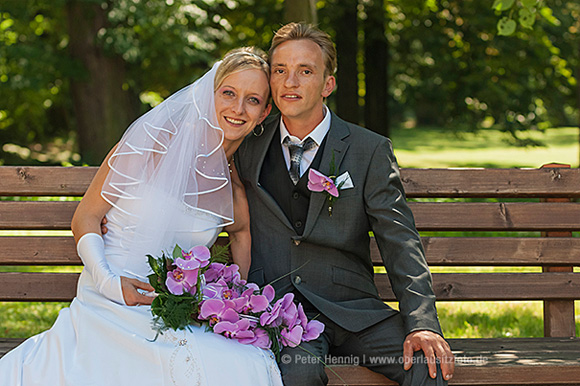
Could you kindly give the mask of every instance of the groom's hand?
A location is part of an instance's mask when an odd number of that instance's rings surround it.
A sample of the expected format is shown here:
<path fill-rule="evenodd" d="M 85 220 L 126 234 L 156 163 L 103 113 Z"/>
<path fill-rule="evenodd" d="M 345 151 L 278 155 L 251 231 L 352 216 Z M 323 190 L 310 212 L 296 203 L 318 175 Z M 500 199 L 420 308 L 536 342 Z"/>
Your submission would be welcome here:
<path fill-rule="evenodd" d="M 415 351 L 422 350 L 427 361 L 430 376 L 436 379 L 437 366 L 436 368 L 437 358 L 439 360 L 443 377 L 447 381 L 453 376 L 454 370 L 454 357 L 449 345 L 442 336 L 431 331 L 425 330 L 419 330 L 411 333 L 405 338 L 403 355 L 404 359 L 404 369 L 409 370 L 413 364 L 413 356 Z"/>
<path fill-rule="evenodd" d="M 106 215 L 102 220 L 101 223 L 101 229 L 102 235 L 106 234 L 108 232 L 108 228 L 106 227 L 107 221 Z"/>

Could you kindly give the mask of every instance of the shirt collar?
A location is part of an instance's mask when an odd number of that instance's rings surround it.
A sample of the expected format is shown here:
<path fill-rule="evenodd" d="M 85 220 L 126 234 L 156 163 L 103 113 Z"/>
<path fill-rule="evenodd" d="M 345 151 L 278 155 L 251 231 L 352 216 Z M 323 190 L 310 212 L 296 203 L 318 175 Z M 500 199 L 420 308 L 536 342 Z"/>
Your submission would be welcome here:
<path fill-rule="evenodd" d="M 326 135 L 330 129 L 331 119 L 331 115 L 329 110 L 327 106 L 323 104 L 324 117 L 320 124 L 309 133 L 304 139 L 304 140 L 309 137 L 315 141 L 319 147 Z M 290 134 L 287 129 L 281 116 L 280 119 L 280 138 L 281 144 L 287 136 L 290 137 L 291 141 L 297 143 L 303 142 L 296 137 Z"/>

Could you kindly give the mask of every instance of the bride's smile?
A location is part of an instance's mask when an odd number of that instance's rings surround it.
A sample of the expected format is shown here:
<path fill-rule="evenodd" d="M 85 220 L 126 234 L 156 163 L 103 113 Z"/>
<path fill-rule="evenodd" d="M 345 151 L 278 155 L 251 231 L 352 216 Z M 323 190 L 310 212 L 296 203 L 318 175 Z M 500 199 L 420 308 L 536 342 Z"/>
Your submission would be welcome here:
<path fill-rule="evenodd" d="M 215 107 L 219 125 L 224 131 L 225 140 L 235 142 L 243 139 L 257 125 L 267 116 L 270 110 L 268 103 L 269 86 L 267 77 L 264 72 L 258 69 L 246 69 L 231 74 L 224 79 L 215 92 Z"/>

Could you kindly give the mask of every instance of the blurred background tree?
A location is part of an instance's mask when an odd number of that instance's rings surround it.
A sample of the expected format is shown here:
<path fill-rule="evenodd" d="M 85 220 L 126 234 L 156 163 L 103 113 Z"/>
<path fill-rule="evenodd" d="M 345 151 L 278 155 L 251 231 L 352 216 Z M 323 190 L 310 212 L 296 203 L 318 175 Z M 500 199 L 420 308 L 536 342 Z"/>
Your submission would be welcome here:
<path fill-rule="evenodd" d="M 553 0 L 547 7 L 538 2 L 533 27 L 516 29 L 512 36 L 500 36 L 496 26 L 506 13 L 492 8 L 493 1 L 467 0 L 222 0 L 4 0 L 0 7 L 0 164 L 98 164 L 133 119 L 197 77 L 230 48 L 242 45 L 256 45 L 267 50 L 274 31 L 289 20 L 315 21 L 335 39 L 339 56 L 338 87 L 327 103 L 343 117 L 389 136 L 389 127 L 434 125 L 458 132 L 497 128 L 510 133 L 514 146 L 542 145 L 529 139 L 525 131 L 578 123 L 578 83 L 580 36 L 580 4 L 576 1 Z M 522 0 L 517 0 L 513 7 L 522 6 Z"/>

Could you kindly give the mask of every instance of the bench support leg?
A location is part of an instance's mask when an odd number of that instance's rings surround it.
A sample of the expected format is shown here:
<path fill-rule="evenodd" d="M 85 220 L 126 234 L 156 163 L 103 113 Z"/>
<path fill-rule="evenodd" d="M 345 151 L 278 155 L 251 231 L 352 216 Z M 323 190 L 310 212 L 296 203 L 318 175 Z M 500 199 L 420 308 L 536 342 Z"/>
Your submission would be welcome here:
<path fill-rule="evenodd" d="M 544 337 L 575 337 L 575 315 L 574 301 L 564 300 L 552 300 L 548 301 L 544 301 Z M 543 266 L 543 272 L 573 272 L 573 266 Z M 572 232 L 542 232 L 542 236 L 547 237 L 572 237 Z M 542 165 L 542 168 L 569 168 L 571 165 L 555 164 Z M 548 202 L 570 202 L 571 200 L 567 198 L 554 198 L 552 199 L 546 199 L 541 201 Z"/>

